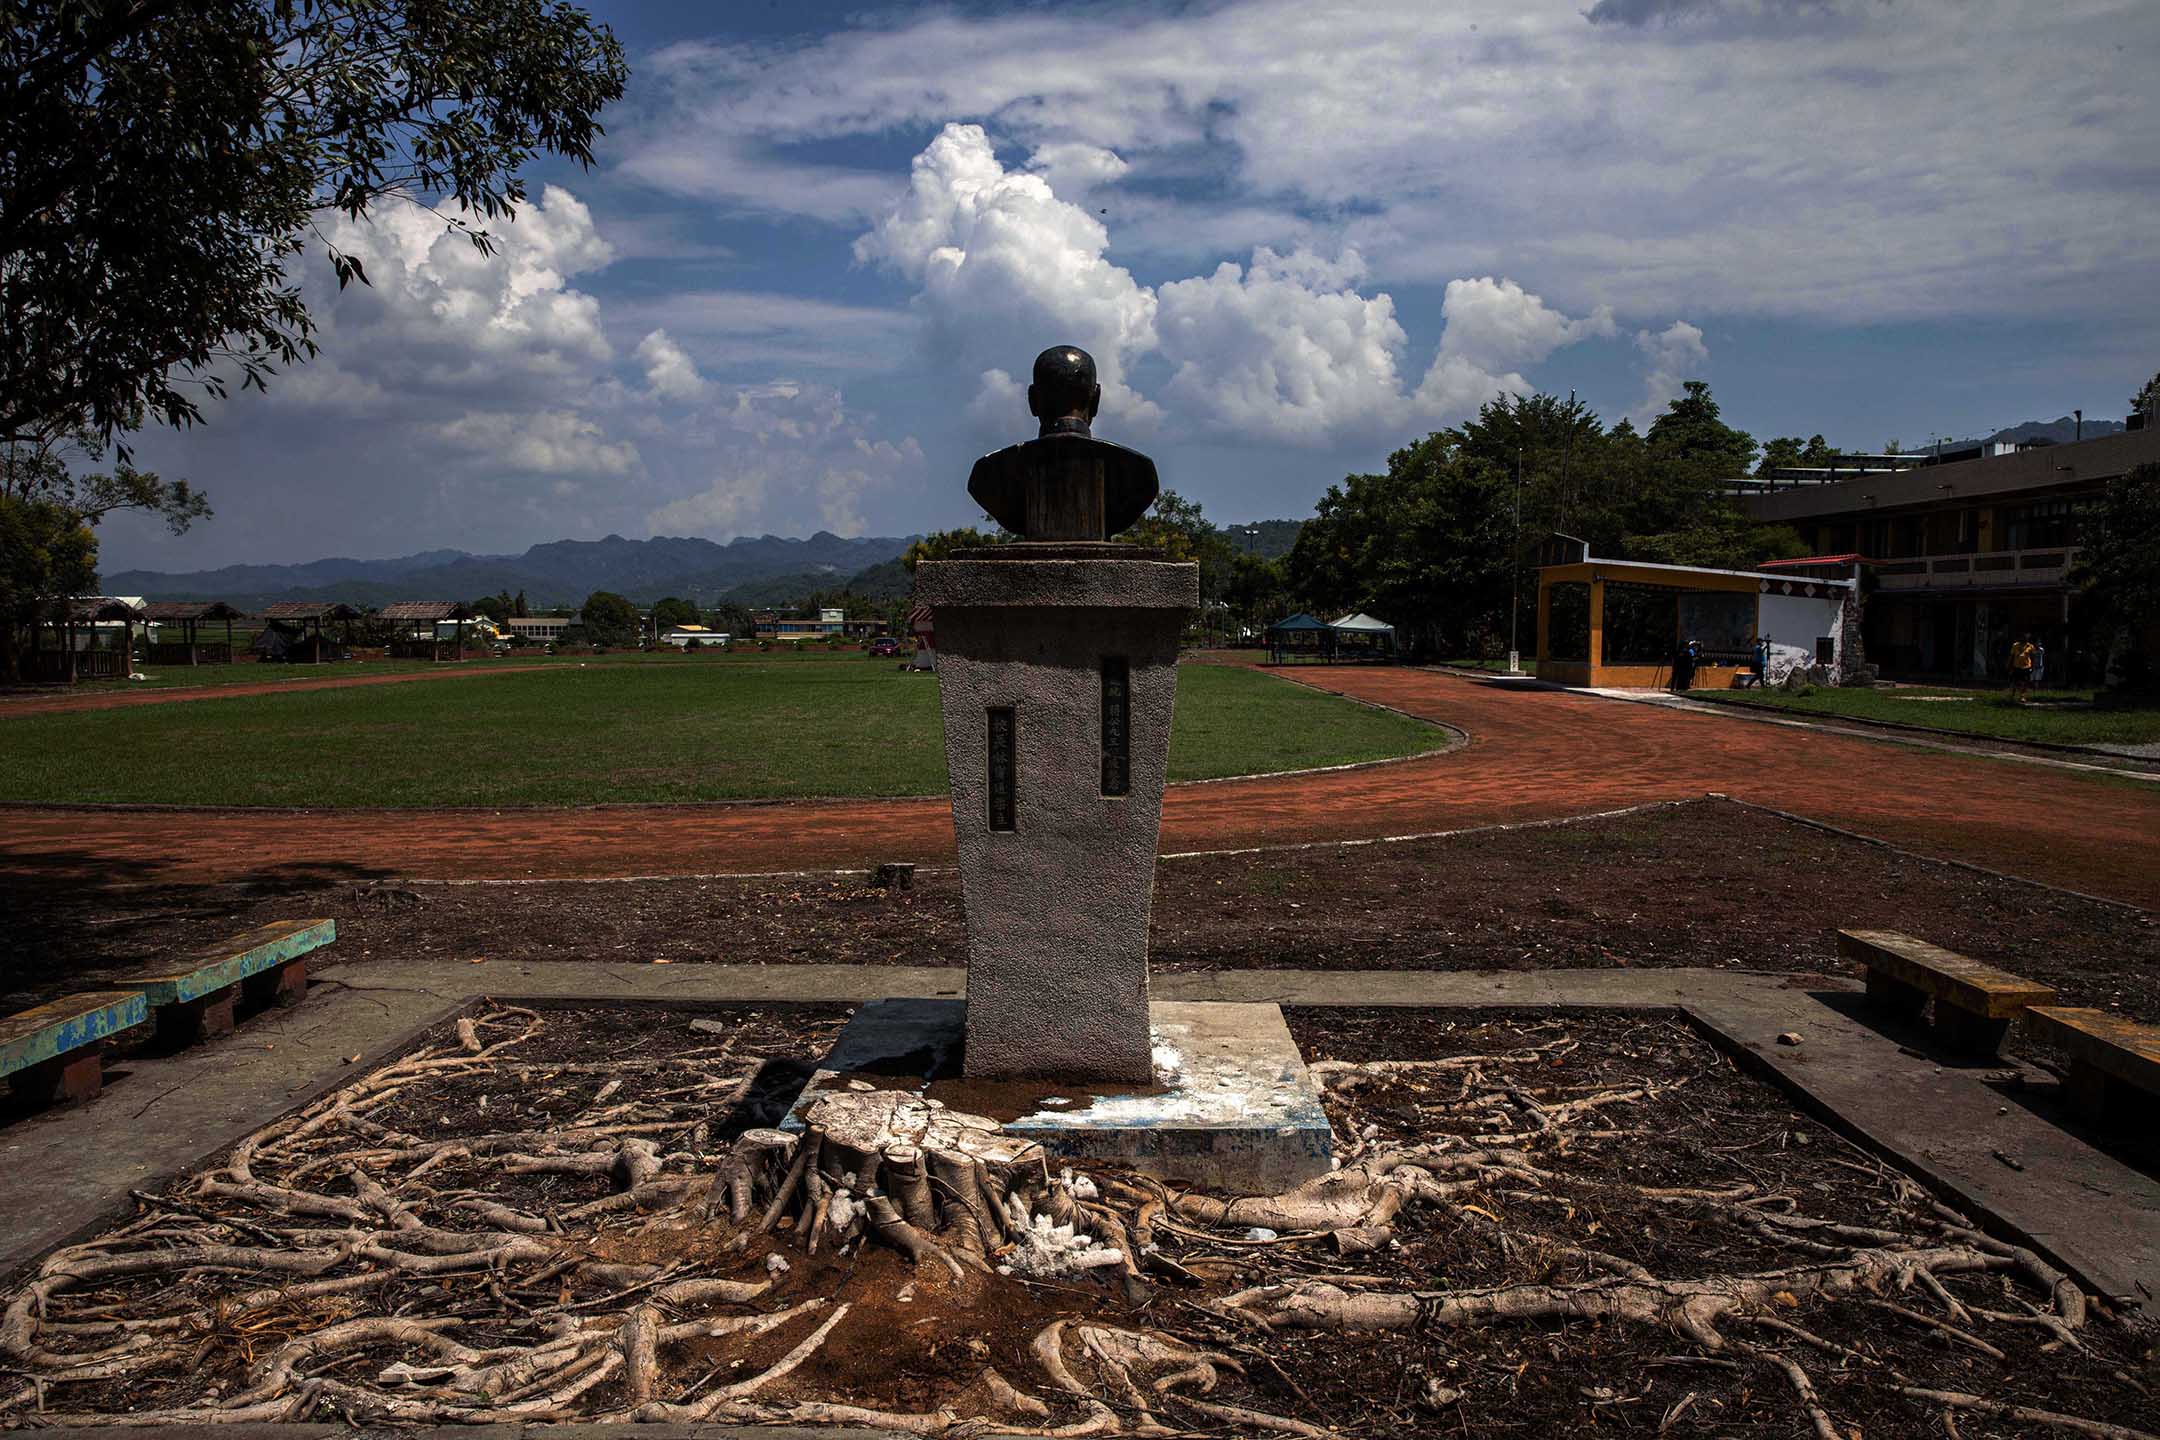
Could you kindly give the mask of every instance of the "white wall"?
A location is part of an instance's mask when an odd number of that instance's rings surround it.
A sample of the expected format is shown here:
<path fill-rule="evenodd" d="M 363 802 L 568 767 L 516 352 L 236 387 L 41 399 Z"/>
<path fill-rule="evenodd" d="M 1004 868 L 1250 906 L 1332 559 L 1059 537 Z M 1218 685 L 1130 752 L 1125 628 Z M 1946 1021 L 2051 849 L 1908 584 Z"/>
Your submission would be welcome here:
<path fill-rule="evenodd" d="M 1834 647 L 1841 645 L 1840 618 L 1846 591 L 1841 588 L 1811 598 L 1782 594 L 1774 587 L 1760 596 L 1757 633 L 1772 642 L 1768 668 L 1768 683 L 1779 684 L 1795 665 L 1805 668 L 1815 663 L 1815 644 L 1817 637 L 1830 636 Z M 1843 659 L 1841 653 L 1833 656 L 1833 666 Z"/>

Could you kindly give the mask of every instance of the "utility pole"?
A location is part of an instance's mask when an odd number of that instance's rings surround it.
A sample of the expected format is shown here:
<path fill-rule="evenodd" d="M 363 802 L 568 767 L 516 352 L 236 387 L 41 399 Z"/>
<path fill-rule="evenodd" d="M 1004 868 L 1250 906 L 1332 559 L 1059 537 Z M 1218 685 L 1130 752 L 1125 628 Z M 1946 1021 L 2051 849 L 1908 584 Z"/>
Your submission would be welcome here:
<path fill-rule="evenodd" d="M 1520 675 L 1518 632 L 1520 577 L 1521 504 L 1523 475 L 1523 446 L 1517 445 L 1517 469 L 1514 502 L 1514 541 L 1511 553 L 1511 596 L 1509 674 Z"/>

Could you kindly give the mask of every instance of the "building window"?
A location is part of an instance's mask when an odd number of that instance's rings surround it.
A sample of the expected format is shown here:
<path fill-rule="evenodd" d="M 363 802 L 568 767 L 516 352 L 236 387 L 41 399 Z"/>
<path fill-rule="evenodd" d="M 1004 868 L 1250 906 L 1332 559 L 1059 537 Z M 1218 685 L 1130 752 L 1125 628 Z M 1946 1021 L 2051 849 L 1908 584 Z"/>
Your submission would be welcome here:
<path fill-rule="evenodd" d="M 2070 500 L 2050 500 L 2019 507 L 2008 512 L 2004 548 L 2012 550 L 2069 546 L 2078 543 L 2077 507 Z"/>
<path fill-rule="evenodd" d="M 1663 664 L 1669 661 L 1677 644 L 1679 592 L 1673 590 L 1609 582 L 1604 585 L 1601 664 Z"/>
<path fill-rule="evenodd" d="M 1584 582 L 1559 582 L 1548 587 L 1547 658 L 1565 662 L 1587 662 L 1589 657 L 1590 586 Z"/>

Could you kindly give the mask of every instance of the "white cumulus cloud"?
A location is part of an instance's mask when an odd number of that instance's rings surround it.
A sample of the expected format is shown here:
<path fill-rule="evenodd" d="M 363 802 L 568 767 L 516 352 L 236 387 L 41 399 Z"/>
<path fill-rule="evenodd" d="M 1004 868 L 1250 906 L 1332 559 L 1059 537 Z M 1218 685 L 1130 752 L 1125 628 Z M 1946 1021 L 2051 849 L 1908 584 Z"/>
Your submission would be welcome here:
<path fill-rule="evenodd" d="M 1638 331 L 1634 342 L 1647 360 L 1644 400 L 1634 416 L 1639 426 L 1647 426 L 1681 390 L 1684 381 L 1698 377 L 1709 356 L 1702 329 L 1683 320 L 1676 320 L 1662 332 Z"/>
<path fill-rule="evenodd" d="M 1211 275 L 1166 283 L 1158 289 L 1160 348 L 1176 369 L 1163 393 L 1178 415 L 1271 440 L 1314 441 L 1336 431 L 1398 424 L 1407 409 L 1396 366 L 1407 339 L 1388 295 L 1364 296 L 1356 288 L 1363 264 L 1354 251 L 1330 262 L 1303 250 L 1284 257 L 1262 247 L 1247 267 L 1224 261 Z"/>
<path fill-rule="evenodd" d="M 457 450 L 486 458 L 493 467 L 554 475 L 621 476 L 640 464 L 635 443 L 609 441 L 601 425 L 592 419 L 566 411 L 546 410 L 534 413 L 470 412 L 435 428 L 435 435 Z"/>
<path fill-rule="evenodd" d="M 1154 409 L 1124 381 L 1128 360 L 1155 347 L 1156 296 L 1107 258 L 1108 233 L 1093 215 L 1056 195 L 1042 176 L 1005 170 L 981 126 L 950 124 L 914 160 L 908 193 L 854 245 L 857 259 L 889 266 L 919 287 L 917 305 L 928 321 L 932 348 L 942 362 L 965 373 L 986 373 L 1056 343 L 1077 344 L 1096 357 L 1106 409 L 1120 426 L 1143 425 Z"/>
<path fill-rule="evenodd" d="M 840 390 L 789 379 L 735 388 L 663 427 L 683 452 L 682 466 L 697 473 L 702 487 L 650 510 L 645 519 L 652 532 L 727 538 L 743 533 L 774 511 L 814 518 L 817 525 L 845 537 L 865 533 L 865 501 L 904 481 L 920 477 L 925 463 L 922 448 L 912 435 L 893 440 L 873 437 L 864 419 L 848 410 Z"/>
<path fill-rule="evenodd" d="M 695 399 L 706 387 L 689 355 L 662 329 L 654 329 L 646 335 L 636 349 L 635 356 L 643 368 L 649 388 L 658 398 L 677 401 Z"/>
<path fill-rule="evenodd" d="M 364 223 L 341 219 L 331 228 L 331 242 L 362 260 L 370 285 L 346 291 L 352 303 L 337 306 L 337 328 L 360 331 L 338 347 L 347 365 L 357 365 L 364 350 L 403 349 L 402 362 L 424 357 L 426 383 L 467 383 L 509 368 L 564 377 L 608 360 L 612 353 L 601 327 L 599 302 L 569 285 L 569 277 L 607 265 L 614 252 L 596 229 L 588 207 L 561 187 L 550 186 L 512 222 L 493 224 L 494 254 L 482 254 L 466 236 L 447 227 L 432 212 L 412 207 L 387 207 Z"/>

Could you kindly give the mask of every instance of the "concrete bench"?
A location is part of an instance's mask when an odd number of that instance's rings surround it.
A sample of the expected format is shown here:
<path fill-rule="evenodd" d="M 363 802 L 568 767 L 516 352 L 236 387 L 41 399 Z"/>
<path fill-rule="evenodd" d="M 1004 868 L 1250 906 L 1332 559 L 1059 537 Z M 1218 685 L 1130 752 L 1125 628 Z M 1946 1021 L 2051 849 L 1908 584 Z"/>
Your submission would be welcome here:
<path fill-rule="evenodd" d="M 2160 1111 L 2160 1029 L 2091 1008 L 2036 1006 L 2027 1013 L 2036 1035 L 2056 1044 L 2070 1056 L 2071 1068 L 2067 1086 L 2072 1102 L 2101 1120 L 2129 1121 L 2133 1115 L 2147 1120 Z"/>
<path fill-rule="evenodd" d="M 251 1003 L 299 1004 L 306 991 L 306 955 L 336 939 L 335 921 L 326 919 L 273 922 L 196 955 L 170 971 L 129 977 L 116 983 L 139 992 L 155 1011 L 158 1040 L 171 1045 L 193 1043 L 232 1033 L 235 1003 L 244 996 Z"/>
<path fill-rule="evenodd" d="M 1903 1018 L 1917 1020 L 1928 999 L 1936 1001 L 1934 1032 L 1946 1049 L 1973 1056 L 1994 1057 L 2011 1023 L 2032 1006 L 2048 1004 L 2054 997 L 2054 990 L 1896 931 L 1838 931 L 1839 953 L 1863 966 L 1869 999 Z"/>
<path fill-rule="evenodd" d="M 147 1020 L 147 1003 L 141 992 L 105 991 L 73 995 L 0 1019 L 0 1076 L 5 1076 L 16 1093 L 37 1103 L 87 1100 L 101 1089 L 104 1041 Z"/>

